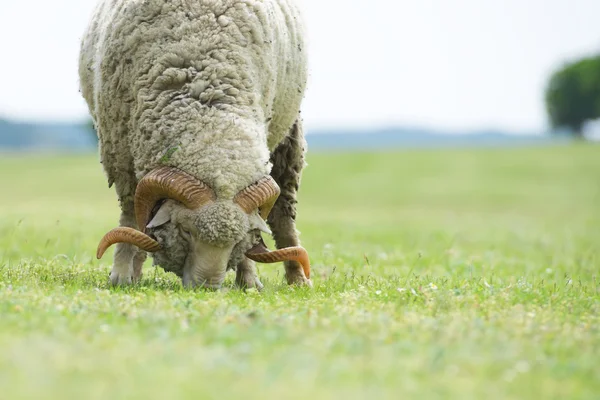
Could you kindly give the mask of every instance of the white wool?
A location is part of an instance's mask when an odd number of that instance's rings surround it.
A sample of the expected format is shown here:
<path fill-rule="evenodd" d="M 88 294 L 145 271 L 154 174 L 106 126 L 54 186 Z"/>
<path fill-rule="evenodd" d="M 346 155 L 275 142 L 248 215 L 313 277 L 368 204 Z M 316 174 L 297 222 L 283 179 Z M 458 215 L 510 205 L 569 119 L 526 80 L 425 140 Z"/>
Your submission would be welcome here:
<path fill-rule="evenodd" d="M 288 133 L 298 116 L 307 78 L 306 52 L 304 48 L 303 29 L 298 10 L 291 0 L 102 0 L 98 6 L 82 42 L 80 65 L 81 89 L 95 123 L 99 138 L 101 157 L 110 182 L 115 183 L 121 200 L 131 199 L 138 180 L 154 168 L 164 165 L 178 167 L 211 186 L 221 199 L 231 199 L 237 192 L 270 172 L 269 155 Z"/>

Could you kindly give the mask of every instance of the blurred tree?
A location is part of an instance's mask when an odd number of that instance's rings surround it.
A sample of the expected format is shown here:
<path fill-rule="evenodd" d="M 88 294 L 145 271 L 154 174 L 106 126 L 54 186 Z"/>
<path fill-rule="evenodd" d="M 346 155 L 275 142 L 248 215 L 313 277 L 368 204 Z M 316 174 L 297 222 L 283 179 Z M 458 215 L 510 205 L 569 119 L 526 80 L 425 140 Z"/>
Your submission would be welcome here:
<path fill-rule="evenodd" d="M 600 55 L 583 59 L 567 64 L 552 75 L 547 86 L 545 96 L 546 109 L 553 128 L 568 128 L 576 138 L 583 138 L 583 126 L 586 121 L 592 120 L 600 117 Z"/>

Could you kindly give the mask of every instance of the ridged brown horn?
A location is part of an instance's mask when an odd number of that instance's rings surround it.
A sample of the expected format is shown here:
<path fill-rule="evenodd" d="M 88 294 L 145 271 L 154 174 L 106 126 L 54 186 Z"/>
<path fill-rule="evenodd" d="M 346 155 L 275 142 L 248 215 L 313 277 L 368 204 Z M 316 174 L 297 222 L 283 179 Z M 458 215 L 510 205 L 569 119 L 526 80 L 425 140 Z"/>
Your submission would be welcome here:
<path fill-rule="evenodd" d="M 244 254 L 251 260 L 261 263 L 273 263 L 287 261 L 295 261 L 300 263 L 307 279 L 310 279 L 310 263 L 308 253 L 304 248 L 299 246 L 286 248 L 273 251 L 270 251 L 262 241 Z"/>
<path fill-rule="evenodd" d="M 280 193 L 280 188 L 271 176 L 268 176 L 261 179 L 249 186 L 239 192 L 234 199 L 234 202 L 238 204 L 247 214 L 258 208 L 260 212 L 261 217 L 266 220 Z"/>
<path fill-rule="evenodd" d="M 173 199 L 180 202 L 190 209 L 197 209 L 215 200 L 216 197 L 214 191 L 208 186 L 191 175 L 172 167 L 162 167 L 152 171 L 142 178 L 138 184 L 135 195 L 135 207 L 136 219 L 140 231 L 145 232 L 146 226 L 149 222 L 152 211 L 157 202 L 163 199 Z"/>
<path fill-rule="evenodd" d="M 155 252 L 161 249 L 159 243 L 144 233 L 128 227 L 119 227 L 108 232 L 101 240 L 97 250 L 97 258 L 100 259 L 109 247 L 118 243 L 127 243 L 132 244 L 147 252 Z"/>

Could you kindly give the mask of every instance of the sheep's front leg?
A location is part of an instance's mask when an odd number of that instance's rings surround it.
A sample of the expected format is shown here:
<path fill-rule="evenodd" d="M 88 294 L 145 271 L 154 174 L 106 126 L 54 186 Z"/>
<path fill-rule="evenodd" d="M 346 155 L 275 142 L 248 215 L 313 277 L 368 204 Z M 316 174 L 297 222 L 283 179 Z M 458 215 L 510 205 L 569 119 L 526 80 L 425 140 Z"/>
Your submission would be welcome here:
<path fill-rule="evenodd" d="M 259 291 L 263 289 L 263 285 L 260 280 L 257 273 L 256 268 L 255 262 L 246 258 L 241 262 L 237 265 L 236 272 L 236 279 L 235 281 L 237 286 L 243 289 L 255 288 Z"/>
<path fill-rule="evenodd" d="M 291 129 L 289 134 L 279 146 L 271 153 L 271 161 L 273 165 L 271 175 L 281 189 L 281 193 L 268 218 L 268 222 L 278 249 L 288 247 L 299 246 L 300 242 L 295 224 L 296 214 L 296 198 L 300 183 L 302 171 L 305 164 L 305 157 L 306 145 L 300 120 L 298 120 Z M 294 261 L 289 261 L 285 263 L 286 281 L 290 284 L 312 285 L 311 281 L 307 279 L 300 264 Z"/>
<path fill-rule="evenodd" d="M 133 276 L 133 280 L 134 282 L 138 282 L 141 280 L 142 276 L 142 268 L 145 261 L 147 257 L 147 253 L 144 251 L 140 250 L 136 248 L 136 253 L 132 261 Z"/>
<path fill-rule="evenodd" d="M 113 285 L 127 285 L 132 283 L 141 279 L 143 264 L 146 258 L 146 252 L 139 250 L 136 246 L 125 243 L 118 243 L 115 250 L 112 270 L 110 274 L 110 280 Z M 122 212 L 120 220 L 120 226 L 136 228 L 134 214 L 133 203 L 122 206 Z"/>

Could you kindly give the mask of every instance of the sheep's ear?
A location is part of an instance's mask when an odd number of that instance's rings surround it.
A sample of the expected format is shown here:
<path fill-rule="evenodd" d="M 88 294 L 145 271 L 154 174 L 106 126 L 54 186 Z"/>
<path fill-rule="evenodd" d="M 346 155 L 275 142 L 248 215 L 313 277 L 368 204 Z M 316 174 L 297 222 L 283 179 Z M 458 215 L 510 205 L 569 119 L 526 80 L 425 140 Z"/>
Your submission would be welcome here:
<path fill-rule="evenodd" d="M 272 234 L 271 230 L 269 228 L 266 223 L 261 217 L 258 213 L 254 213 L 249 216 L 250 228 L 252 230 L 257 229 L 261 231 L 270 235 Z"/>
<path fill-rule="evenodd" d="M 167 207 L 164 205 L 160 207 L 158 211 L 154 217 L 146 227 L 147 228 L 153 228 L 161 226 L 171 221 L 171 212 L 170 207 Z"/>

